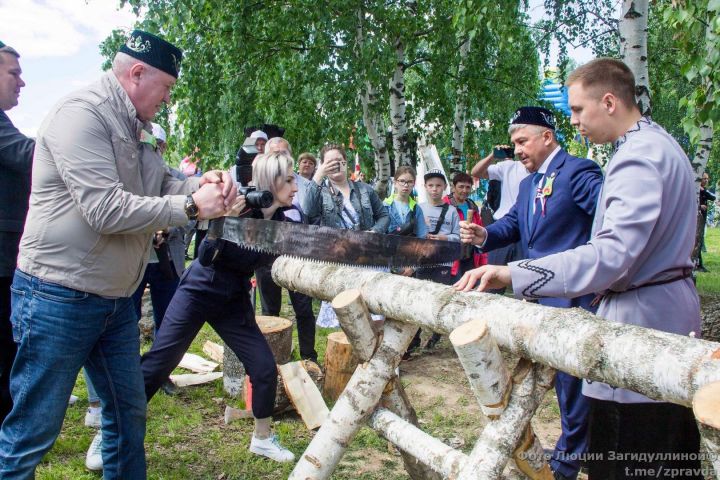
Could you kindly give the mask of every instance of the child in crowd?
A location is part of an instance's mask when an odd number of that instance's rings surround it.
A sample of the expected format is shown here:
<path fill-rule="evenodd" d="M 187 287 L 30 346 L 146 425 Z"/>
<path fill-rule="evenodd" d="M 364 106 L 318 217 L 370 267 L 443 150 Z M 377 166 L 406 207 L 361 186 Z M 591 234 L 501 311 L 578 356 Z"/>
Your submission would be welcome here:
<path fill-rule="evenodd" d="M 424 175 L 424 185 L 427 193 L 428 201 L 419 205 L 422 212 L 427 230 L 426 239 L 460 242 L 459 216 L 456 208 L 443 201 L 443 194 L 448 185 L 444 173 L 440 170 L 435 169 L 428 172 Z M 453 284 L 453 278 L 451 273 L 452 263 L 435 267 L 419 268 L 416 273 L 416 278 L 429 280 L 447 285 Z M 426 345 L 426 349 L 431 349 L 436 345 L 440 338 L 439 334 L 433 333 Z M 408 353 L 420 345 L 420 329 L 409 346 Z"/>

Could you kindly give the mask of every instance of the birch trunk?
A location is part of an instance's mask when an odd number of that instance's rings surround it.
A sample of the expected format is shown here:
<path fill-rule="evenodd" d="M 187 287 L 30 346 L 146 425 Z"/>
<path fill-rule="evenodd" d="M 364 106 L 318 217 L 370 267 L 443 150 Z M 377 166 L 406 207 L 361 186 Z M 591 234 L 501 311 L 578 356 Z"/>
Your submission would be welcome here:
<path fill-rule="evenodd" d="M 454 117 L 452 150 L 451 177 L 455 174 L 463 170 L 462 163 L 462 156 L 464 149 L 464 138 L 466 118 L 467 92 L 467 83 L 464 74 L 471 44 L 470 38 L 468 38 L 460 45 L 460 58 L 458 66 L 458 86 L 456 90 L 456 100 Z"/>
<path fill-rule="evenodd" d="M 380 346 L 370 361 L 358 367 L 327 418 L 299 460 L 288 479 L 294 480 L 327 479 L 331 476 L 346 449 L 360 428 L 366 421 L 378 403 L 386 385 L 395 375 L 395 370 L 399 364 L 402 353 L 406 350 L 416 330 L 414 325 L 387 319 L 384 326 L 384 335 Z"/>
<path fill-rule="evenodd" d="M 580 378 L 604 382 L 641 393 L 653 399 L 689 406 L 695 392 L 705 384 L 720 380 L 720 362 L 711 356 L 720 349 L 720 344 L 631 325 L 625 325 L 607 321 L 580 309 L 562 309 L 547 307 L 502 296 L 477 292 L 463 293 L 441 284 L 360 268 L 308 262 L 283 256 L 275 261 L 272 271 L 274 280 L 280 285 L 328 301 L 344 289 L 359 288 L 370 311 L 442 333 L 448 333 L 467 321 L 475 319 L 485 320 L 497 344 L 510 352 L 545 364 Z"/>
<path fill-rule="evenodd" d="M 406 106 L 404 77 L 405 69 L 405 59 L 404 46 L 402 40 L 397 38 L 394 45 L 396 63 L 392 79 L 390 81 L 389 90 L 391 123 L 395 166 L 411 165 L 410 147 L 406 117 Z"/>
<path fill-rule="evenodd" d="M 435 472 L 441 474 L 443 478 L 457 478 L 458 473 L 468 461 L 467 455 L 463 454 L 424 432 L 388 410 L 380 408 L 372 416 L 368 424 L 386 439 L 411 455 L 427 464 Z"/>
<path fill-rule="evenodd" d="M 386 130 L 385 123 L 381 116 L 373 111 L 377 103 L 377 96 L 370 82 L 366 82 L 366 89 L 362 95 L 361 100 L 363 111 L 363 118 L 367 132 L 374 150 L 375 160 L 375 168 L 377 181 L 375 188 L 380 198 L 386 198 L 388 190 L 388 184 L 391 172 L 389 155 L 387 149 L 385 133 Z"/>
<path fill-rule="evenodd" d="M 626 63 L 635 76 L 636 86 L 636 99 L 641 112 L 645 116 L 651 117 L 651 109 L 647 55 L 648 9 L 648 0 L 623 0 L 619 24 L 620 44 L 620 59 Z"/>
<path fill-rule="evenodd" d="M 705 171 L 710 155 L 712 147 L 714 130 L 712 126 L 706 125 L 700 126 L 700 139 L 697 144 L 695 154 L 691 162 L 695 173 L 695 180 L 698 187 L 703 174 Z"/>
<path fill-rule="evenodd" d="M 375 188 L 381 199 L 387 196 L 390 173 L 390 160 L 387 149 L 385 134 L 386 130 L 385 123 L 381 115 L 377 113 L 377 94 L 370 81 L 365 80 L 359 96 L 363 112 L 363 119 L 368 136 L 374 149 L 376 181 Z M 357 22 L 355 43 L 357 52 L 362 52 L 365 41 L 363 26 L 364 18 L 364 12 L 360 8 L 357 12 Z M 367 72 L 363 71 L 362 76 L 367 78 Z"/>

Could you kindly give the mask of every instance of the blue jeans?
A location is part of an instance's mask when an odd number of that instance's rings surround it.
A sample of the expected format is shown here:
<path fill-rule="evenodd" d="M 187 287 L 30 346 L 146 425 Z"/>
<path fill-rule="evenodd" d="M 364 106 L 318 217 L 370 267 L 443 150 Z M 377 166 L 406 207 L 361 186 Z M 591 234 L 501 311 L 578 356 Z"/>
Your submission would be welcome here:
<path fill-rule="evenodd" d="M 144 446 L 146 407 L 143 379 L 140 372 L 139 333 L 131 298 L 109 299 L 50 283 L 16 270 L 12 287 L 12 322 L 14 339 L 19 349 L 11 371 L 10 388 L 14 403 L 13 408 L 0 429 L 0 479 L 9 480 L 33 478 L 36 466 L 51 447 L 61 430 L 68 399 L 83 364 L 101 399 L 102 415 L 104 479 L 146 479 L 146 468 Z"/>

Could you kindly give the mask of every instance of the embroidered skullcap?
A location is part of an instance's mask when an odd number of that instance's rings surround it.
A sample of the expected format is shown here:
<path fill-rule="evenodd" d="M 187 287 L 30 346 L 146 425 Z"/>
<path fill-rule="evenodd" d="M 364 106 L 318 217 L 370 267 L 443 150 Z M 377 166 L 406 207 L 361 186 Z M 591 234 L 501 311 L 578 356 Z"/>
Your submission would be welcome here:
<path fill-rule="evenodd" d="M 119 51 L 156 68 L 176 78 L 178 77 L 182 58 L 182 51 L 170 43 L 155 35 L 139 30 L 134 30 L 129 36 L 125 44 L 121 47 Z"/>
<path fill-rule="evenodd" d="M 553 130 L 556 128 L 554 114 L 548 109 L 540 107 L 525 106 L 516 110 L 510 120 L 509 124 L 538 125 Z"/>
<path fill-rule="evenodd" d="M 429 179 L 434 178 L 438 178 L 442 179 L 447 185 L 447 180 L 445 176 L 443 171 L 439 169 L 430 169 L 424 176 L 424 180 L 426 183 Z"/>

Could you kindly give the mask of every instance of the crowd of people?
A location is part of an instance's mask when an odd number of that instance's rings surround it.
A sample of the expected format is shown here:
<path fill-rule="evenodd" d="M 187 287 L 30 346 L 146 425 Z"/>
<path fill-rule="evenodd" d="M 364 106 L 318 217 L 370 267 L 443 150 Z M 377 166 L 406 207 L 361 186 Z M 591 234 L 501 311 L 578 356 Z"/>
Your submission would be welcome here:
<path fill-rule="evenodd" d="M 22 82 L 18 51 L 0 42 L 0 159 L 6 170 L 0 194 L 6 206 L 0 214 L 0 479 L 29 479 L 58 436 L 79 370 L 85 369 L 89 405 L 86 424 L 99 428 L 86 457 L 87 468 L 103 471 L 104 479 L 146 479 L 144 443 L 147 402 L 161 389 L 171 395 L 176 390 L 168 378 L 203 325 L 208 322 L 243 363 L 252 381 L 252 410 L 255 422 L 249 451 L 283 463 L 296 458 L 272 432 L 271 416 L 278 383 L 274 357 L 258 326 L 249 292 L 255 276 L 264 315 L 279 316 L 282 294 L 269 273 L 274 258 L 202 234 L 211 219 L 240 213 L 271 221 L 307 222 L 336 228 L 471 244 L 475 247 L 453 262 L 433 267 L 393 269 L 394 274 L 500 294 L 509 286 L 516 297 L 560 308 L 580 307 L 609 320 L 685 335 L 700 334 L 699 300 L 691 276 L 697 202 L 690 163 L 681 148 L 659 125 L 641 116 L 635 102 L 633 73 L 619 60 L 598 59 L 576 69 L 568 79 L 572 123 L 593 143 L 614 143 L 614 154 L 604 174 L 595 162 L 571 155 L 559 145 L 553 112 L 535 105 L 518 108 L 508 123 L 511 147 L 499 145 L 468 173 L 459 172 L 449 181 L 442 170 L 430 170 L 421 178 L 428 200 L 420 204 L 414 194 L 418 173 L 410 166 L 396 167 L 390 196 L 382 200 L 371 186 L 348 175 L 346 150 L 341 144 L 327 143 L 316 156 L 303 152 L 295 162 L 288 140 L 257 129 L 245 140 L 258 151 L 252 165 L 253 185 L 274 195 L 271 206 L 249 210 L 238 191 L 237 170 L 201 172 L 189 159 L 179 171 L 165 165 L 166 131 L 152 121 L 169 96 L 180 70 L 182 51 L 160 37 L 135 29 L 115 56 L 111 69 L 95 83 L 62 99 L 46 117 L 34 141 L 19 132 L 4 112 L 17 105 Z M 629 478 L 638 461 L 606 456 L 608 452 L 665 453 L 642 465 L 646 468 L 696 468 L 699 437 L 692 413 L 686 407 L 654 401 L 637 393 L 558 372 L 555 385 L 563 430 L 549 460 L 555 479 L 576 479 L 586 453 L 593 453 L 588 472 L 593 480 Z M 300 358 L 316 362 L 315 325 L 337 326 L 332 310 L 324 304 L 316 320 L 309 296 L 289 291 L 297 325 Z M 150 290 L 156 332 L 152 348 L 141 357 L 137 322 L 146 288 Z M 468 197 L 477 178 L 499 182 L 499 200 L 478 205 Z M 195 225 L 197 256 L 185 269 L 187 229 Z M 404 357 L 411 359 L 421 342 L 419 329 Z M 424 347 L 432 349 L 441 337 L 433 332 Z"/>

